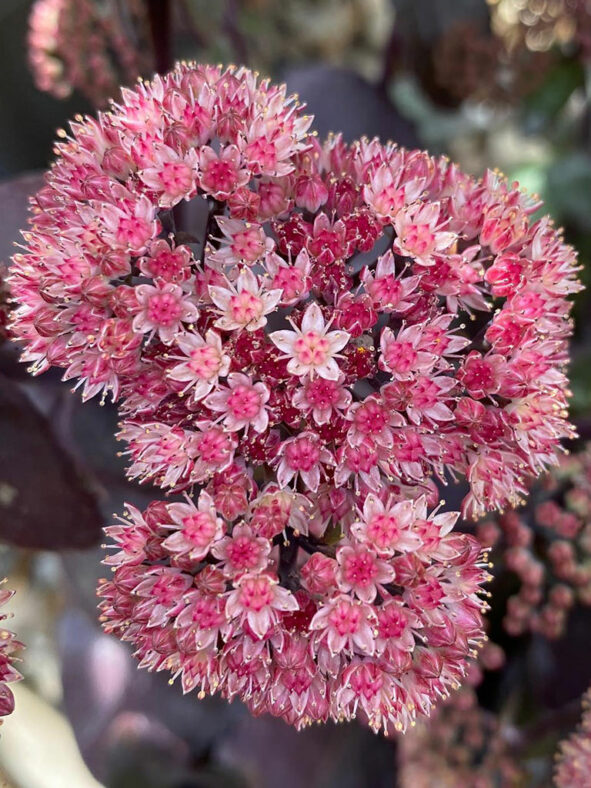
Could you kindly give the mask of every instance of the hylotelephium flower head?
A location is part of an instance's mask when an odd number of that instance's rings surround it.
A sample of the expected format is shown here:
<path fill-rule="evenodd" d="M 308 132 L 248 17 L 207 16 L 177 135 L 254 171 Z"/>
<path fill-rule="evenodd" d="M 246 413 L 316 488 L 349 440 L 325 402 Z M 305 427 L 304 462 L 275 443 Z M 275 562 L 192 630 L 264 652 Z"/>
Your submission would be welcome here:
<path fill-rule="evenodd" d="M 307 133 L 311 122 L 284 90 L 244 69 L 180 65 L 173 72 L 127 91 L 99 120 L 78 120 L 57 147 L 57 158 L 33 204 L 23 250 L 15 256 L 10 284 L 17 305 L 13 326 L 34 373 L 56 365 L 89 396 L 110 394 L 118 404 L 129 476 L 189 497 L 180 503 L 157 502 L 109 530 L 117 549 L 114 579 L 100 586 L 105 627 L 134 643 L 142 665 L 180 675 L 184 688 L 243 698 L 255 713 L 270 712 L 299 727 L 314 721 L 360 718 L 388 732 L 404 729 L 461 681 L 468 661 L 484 637 L 480 588 L 489 575 L 478 541 L 453 530 L 458 514 L 438 510 L 439 486 L 457 478 L 468 482 L 462 512 L 469 517 L 520 502 L 530 479 L 557 461 L 561 439 L 574 434 L 567 415 L 567 342 L 572 329 L 568 296 L 578 290 L 576 256 L 547 218 L 532 220 L 538 204 L 496 174 L 473 180 L 446 160 L 365 139 L 347 146 L 338 135 L 321 144 Z"/>

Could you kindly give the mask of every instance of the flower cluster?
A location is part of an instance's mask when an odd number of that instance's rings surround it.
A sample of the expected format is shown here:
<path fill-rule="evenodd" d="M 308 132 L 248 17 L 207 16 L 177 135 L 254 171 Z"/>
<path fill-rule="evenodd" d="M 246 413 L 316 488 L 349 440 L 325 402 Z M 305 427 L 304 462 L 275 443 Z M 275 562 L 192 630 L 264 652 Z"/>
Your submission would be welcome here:
<path fill-rule="evenodd" d="M 560 439 L 569 436 L 564 368 L 571 325 L 567 296 L 579 289 L 575 254 L 547 219 L 529 220 L 537 204 L 493 172 L 476 181 L 445 160 L 365 139 L 348 147 L 337 135 L 321 145 L 307 132 L 311 122 L 280 89 L 244 70 L 181 65 L 168 75 L 123 91 L 122 102 L 96 120 L 78 120 L 56 149 L 58 157 L 33 201 L 24 252 L 15 255 L 10 285 L 17 304 L 13 325 L 34 374 L 56 365 L 89 397 L 110 393 L 119 403 L 130 478 L 150 480 L 171 493 L 190 492 L 184 503 L 158 504 L 110 532 L 121 547 L 114 583 L 103 584 L 105 625 L 135 643 L 143 665 L 182 673 L 184 686 L 248 698 L 253 711 L 269 710 L 295 723 L 363 714 L 375 727 L 402 728 L 458 681 L 483 630 L 477 589 L 486 577 L 476 540 L 450 533 L 456 514 L 426 514 L 439 501 L 435 478 L 466 478 L 470 489 L 462 507 L 465 517 L 520 501 L 529 479 L 555 463 Z"/>
<path fill-rule="evenodd" d="M 579 728 L 567 739 L 560 744 L 554 776 L 556 788 L 583 788 L 589 784 L 589 777 L 591 770 L 591 689 L 585 693 L 582 700 L 583 714 Z"/>
<path fill-rule="evenodd" d="M 564 458 L 558 467 L 541 484 L 534 486 L 529 504 L 524 511 L 509 511 L 493 519 L 487 519 L 477 526 L 477 537 L 482 544 L 493 548 L 493 560 L 496 575 L 508 571 L 519 579 L 520 589 L 508 599 L 504 621 L 505 630 L 512 635 L 519 635 L 527 631 L 539 632 L 549 638 L 558 638 L 563 634 L 571 608 L 577 603 L 591 606 L 591 448 L 587 447 L 576 454 Z"/>
<path fill-rule="evenodd" d="M 397 751 L 398 785 L 402 788 L 451 788 L 459 785 L 474 788 L 491 788 L 521 785 L 525 776 L 516 755 L 510 748 L 519 741 L 520 733 L 503 714 L 489 710 L 480 705 L 476 690 L 484 678 L 484 671 L 498 671 L 505 665 L 505 654 L 502 647 L 488 639 L 480 650 L 478 661 L 471 663 L 463 685 L 435 708 L 429 720 L 422 720 L 406 736 L 399 739 Z"/>
<path fill-rule="evenodd" d="M 142 0 L 127 0 L 123 3 L 106 0 L 36 0 L 30 13 L 28 38 L 29 62 L 37 87 L 59 98 L 66 98 L 74 89 L 81 90 L 94 105 L 101 106 L 118 91 L 120 83 L 131 83 L 152 64 L 146 43 L 147 21 Z"/>
<path fill-rule="evenodd" d="M 14 325 L 35 373 L 57 364 L 82 386 L 85 398 L 108 390 L 121 399 L 133 475 L 181 490 L 242 459 L 283 486 L 296 484 L 313 495 L 324 482 L 348 494 L 389 484 L 428 489 L 431 477 L 467 477 L 471 490 L 464 503 L 465 517 L 520 501 L 528 479 L 555 462 L 560 439 L 572 435 L 566 412 L 567 382 L 563 372 L 571 326 L 567 296 L 579 289 L 574 254 L 546 218 L 531 223 L 528 216 L 538 205 L 492 172 L 476 182 L 447 161 L 365 140 L 348 147 L 337 136 L 322 147 L 304 134 L 311 120 L 300 117 L 281 92 L 245 73 L 182 65 L 168 76 L 124 93 L 122 105 L 98 119 L 73 123 L 73 136 L 57 146 L 58 158 L 33 202 L 25 252 L 15 256 L 11 289 L 19 303 Z M 195 209 L 206 224 L 205 239 L 183 229 L 183 216 Z"/>
<path fill-rule="evenodd" d="M 180 676 L 184 692 L 198 688 L 201 695 L 217 692 L 230 699 L 239 696 L 255 714 L 269 712 L 300 728 L 313 722 L 358 718 L 387 733 L 403 730 L 419 715 L 429 715 L 432 705 L 458 686 L 466 670 L 466 660 L 482 640 L 482 601 L 478 598 L 479 586 L 487 577 L 477 542 L 471 536 L 450 533 L 458 514 L 427 514 L 426 499 L 399 501 L 370 494 L 361 509 L 350 510 L 343 498 L 325 490 L 315 507 L 305 495 L 269 484 L 260 489 L 242 469 L 236 466 L 214 478 L 195 502 L 153 503 L 142 513 L 128 505 L 127 518 L 106 529 L 115 551 L 105 561 L 115 569 L 113 578 L 99 585 L 103 627 L 134 645 L 141 666 Z"/>
<path fill-rule="evenodd" d="M 452 694 L 447 701 L 439 706 L 430 720 L 419 725 L 408 735 L 398 741 L 398 785 L 402 788 L 454 788 L 458 786 L 474 788 L 492 788 L 522 785 L 525 777 L 523 770 L 511 752 L 511 745 L 517 737 L 517 730 L 493 713 L 479 706 L 475 690 L 467 686 Z"/>
<path fill-rule="evenodd" d="M 10 714 L 14 708 L 14 697 L 8 685 L 21 679 L 21 675 L 14 667 L 14 653 L 22 647 L 22 644 L 17 641 L 13 633 L 5 629 L 0 626 L 0 718 Z M 12 596 L 14 592 L 0 588 L 0 607 L 4 606 Z M 0 613 L 0 623 L 6 619 L 8 615 Z"/>

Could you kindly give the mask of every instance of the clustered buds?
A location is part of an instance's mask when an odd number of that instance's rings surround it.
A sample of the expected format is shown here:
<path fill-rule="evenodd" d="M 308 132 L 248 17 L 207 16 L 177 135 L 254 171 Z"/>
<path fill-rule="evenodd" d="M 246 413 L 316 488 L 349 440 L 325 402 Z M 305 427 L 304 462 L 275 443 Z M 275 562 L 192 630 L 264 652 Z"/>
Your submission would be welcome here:
<path fill-rule="evenodd" d="M 120 83 L 129 84 L 135 81 L 140 74 L 150 68 L 151 60 L 146 43 L 146 12 L 142 0 L 126 0 L 125 4 L 110 0 L 36 0 L 30 13 L 28 38 L 29 62 L 37 88 L 58 98 L 66 98 L 75 89 L 81 91 L 95 106 L 101 106 L 118 91 Z"/>
<path fill-rule="evenodd" d="M 588 784 L 591 771 L 591 689 L 584 694 L 582 701 L 583 713 L 579 728 L 567 739 L 560 744 L 558 753 L 556 757 L 557 761 L 554 776 L 555 785 L 559 788 L 585 788 Z"/>
<path fill-rule="evenodd" d="M 5 716 L 11 714 L 14 708 L 14 697 L 8 685 L 20 680 L 22 678 L 19 672 L 14 667 L 14 655 L 23 645 L 16 640 L 14 634 L 0 626 L 0 718 Z M 13 595 L 12 591 L 0 588 L 0 608 L 4 606 Z M 0 623 L 7 618 L 7 614 L 0 612 Z"/>
<path fill-rule="evenodd" d="M 557 638 L 563 635 L 570 611 L 575 604 L 591 605 L 591 450 L 588 446 L 577 453 L 563 458 L 560 464 L 543 482 L 533 487 L 529 505 L 522 511 L 509 511 L 493 519 L 487 519 L 477 526 L 477 537 L 482 544 L 493 548 L 493 560 L 496 575 L 508 571 L 519 578 L 521 588 L 508 599 L 504 620 L 505 630 L 512 635 L 520 635 L 527 631 L 538 632 L 549 638 Z"/>
<path fill-rule="evenodd" d="M 366 139 L 348 146 L 336 135 L 322 145 L 308 131 L 311 121 L 281 89 L 245 70 L 180 64 L 172 73 L 122 92 L 122 102 L 97 119 L 79 119 L 56 147 L 57 159 L 32 203 L 24 251 L 15 255 L 10 287 L 17 303 L 13 325 L 33 373 L 60 366 L 86 397 L 111 395 L 119 403 L 130 476 L 186 496 L 174 503 L 156 502 L 108 530 L 118 548 L 114 580 L 101 586 L 104 626 L 135 643 L 142 665 L 182 675 L 183 686 L 245 698 L 255 712 L 270 711 L 295 724 L 363 715 L 375 728 L 402 729 L 461 680 L 467 658 L 483 637 L 479 586 L 488 577 L 476 539 L 450 532 L 458 514 L 427 513 L 440 502 L 435 480 L 468 479 L 464 516 L 520 502 L 530 478 L 556 463 L 560 439 L 574 434 L 566 412 L 570 294 L 578 290 L 576 256 L 547 219 L 529 220 L 537 204 L 493 172 L 475 181 L 446 160 Z"/>
<path fill-rule="evenodd" d="M 399 740 L 398 759 L 398 785 L 402 788 L 433 788 L 461 786 L 470 786 L 474 788 L 491 788 L 522 785 L 526 776 L 517 759 L 511 752 L 511 746 L 517 738 L 517 730 L 497 715 L 480 707 L 474 688 L 465 686 L 438 707 L 430 720 L 418 725 L 410 734 Z"/>

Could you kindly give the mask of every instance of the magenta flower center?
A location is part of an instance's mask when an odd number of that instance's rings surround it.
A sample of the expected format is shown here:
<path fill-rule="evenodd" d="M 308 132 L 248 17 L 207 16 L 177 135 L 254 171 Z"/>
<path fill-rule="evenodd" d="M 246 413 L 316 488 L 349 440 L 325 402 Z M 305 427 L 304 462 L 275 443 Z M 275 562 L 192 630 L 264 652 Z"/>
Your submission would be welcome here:
<path fill-rule="evenodd" d="M 258 391 L 246 385 L 240 385 L 233 389 L 227 400 L 228 409 L 238 418 L 250 419 L 255 417 L 259 413 L 261 406 L 261 397 Z"/>
<path fill-rule="evenodd" d="M 182 308 L 177 298 L 173 294 L 165 293 L 152 296 L 149 300 L 148 309 L 148 316 L 154 324 L 161 326 L 170 326 L 178 323 L 182 312 Z"/>
<path fill-rule="evenodd" d="M 325 363 L 329 356 L 330 344 L 327 338 L 311 331 L 298 337 L 294 343 L 294 349 L 296 358 L 303 364 L 311 366 L 319 366 Z"/>
<path fill-rule="evenodd" d="M 271 605 L 273 601 L 273 588 L 267 579 L 263 577 L 251 578 L 242 583 L 240 590 L 240 602 L 245 609 L 258 612 Z"/>
<path fill-rule="evenodd" d="M 299 438 L 285 448 L 285 457 L 290 469 L 301 471 L 309 471 L 316 466 L 320 458 L 320 449 L 316 444 L 305 438 Z"/>
<path fill-rule="evenodd" d="M 343 636 L 355 634 L 358 631 L 361 620 L 360 608 L 343 600 L 334 607 L 329 616 L 329 620 L 332 627 L 336 630 L 339 635 Z"/>

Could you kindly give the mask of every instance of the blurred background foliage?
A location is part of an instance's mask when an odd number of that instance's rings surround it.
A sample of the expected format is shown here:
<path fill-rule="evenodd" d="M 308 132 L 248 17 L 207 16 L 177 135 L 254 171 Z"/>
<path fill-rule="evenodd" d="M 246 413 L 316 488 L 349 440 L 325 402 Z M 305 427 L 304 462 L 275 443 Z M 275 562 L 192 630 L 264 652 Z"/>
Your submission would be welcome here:
<path fill-rule="evenodd" d="M 240 787 L 378 788 L 397 785 L 395 746 L 357 726 L 319 728 L 298 734 L 277 720 L 252 718 L 237 704 L 183 698 L 160 677 L 138 673 L 124 646 L 102 635 L 96 622 L 94 588 L 100 574 L 100 527 L 125 500 L 146 504 L 150 494 L 125 481 L 114 438 L 115 413 L 92 402 L 83 407 L 52 374 L 33 382 L 17 364 L 15 349 L 4 343 L 0 350 L 0 572 L 18 592 L 11 604 L 15 617 L 11 625 L 27 645 L 23 670 L 27 681 L 16 688 L 17 711 L 0 736 L 0 769 L 5 785 L 20 788 L 86 787 L 141 788 Z M 320 135 L 339 130 L 349 140 L 365 134 L 445 153 L 473 174 L 495 167 L 541 197 L 570 242 L 579 250 L 584 282 L 591 282 L 591 9 L 582 0 L 181 0 L 145 0 L 171 11 L 170 46 L 155 58 L 244 63 L 286 83 L 308 103 Z M 94 111 L 80 92 L 61 101 L 37 90 L 28 66 L 26 39 L 31 0 L 2 0 L 0 7 L 0 103 L 0 256 L 6 263 L 25 219 L 26 198 L 40 185 L 39 173 L 50 163 L 56 130 L 75 114 Z M 590 680 L 591 618 L 578 610 L 559 649 L 536 636 L 515 640 L 513 669 L 486 683 L 481 694 L 488 705 L 522 702 L 526 719 L 537 708 L 568 710 L 547 739 L 541 732 L 527 751 L 527 777 L 510 785 L 548 786 L 554 741 L 575 723 L 578 697 Z M 585 293 L 577 299 L 572 371 L 573 414 L 583 438 L 591 438 L 591 301 Z"/>

